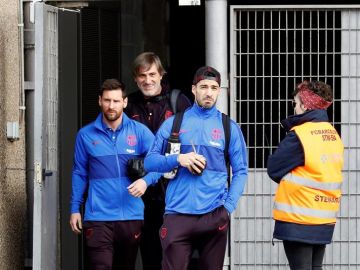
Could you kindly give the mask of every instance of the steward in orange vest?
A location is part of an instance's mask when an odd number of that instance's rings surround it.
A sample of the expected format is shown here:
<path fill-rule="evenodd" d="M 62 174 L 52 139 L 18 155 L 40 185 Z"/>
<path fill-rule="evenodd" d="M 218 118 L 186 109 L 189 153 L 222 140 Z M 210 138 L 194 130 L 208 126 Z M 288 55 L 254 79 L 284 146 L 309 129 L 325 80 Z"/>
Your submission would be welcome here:
<path fill-rule="evenodd" d="M 273 237 L 284 241 L 284 247 L 291 269 L 312 269 L 312 267 L 321 267 L 326 244 L 331 242 L 336 221 L 336 216 L 340 206 L 342 177 L 343 157 L 344 147 L 340 137 L 335 129 L 329 122 L 326 109 L 331 103 L 315 93 L 322 93 L 332 89 L 323 82 L 312 82 L 304 81 L 294 92 L 294 104 L 295 115 L 289 117 L 281 122 L 287 133 L 286 137 L 281 141 L 276 151 L 268 158 L 267 167 L 268 173 L 271 179 L 279 184 L 275 197 L 273 212 L 273 217 L 275 221 L 275 225 Z M 321 246 L 319 253 L 318 258 L 316 265 L 311 263 L 311 258 L 306 258 L 304 244 L 316 249 Z"/>
<path fill-rule="evenodd" d="M 290 128 L 291 132 L 286 140 L 282 141 L 277 151 L 268 159 L 268 172 L 270 177 L 280 183 L 275 198 L 273 216 L 276 221 L 286 222 L 311 226 L 298 226 L 288 224 L 275 228 L 274 237 L 283 240 L 292 240 L 303 241 L 307 239 L 312 243 L 331 243 L 332 234 L 336 220 L 336 214 L 339 208 L 342 178 L 341 171 L 343 164 L 343 145 L 337 132 L 327 120 L 326 110 L 313 110 L 302 115 L 290 117 L 291 122 L 298 120 L 301 124 L 307 117 L 308 121 L 297 126 L 289 126 L 290 122 L 282 125 Z M 296 235 L 292 233 L 292 226 L 296 231 Z M 284 162 L 288 164 L 287 173 Z M 320 229 L 325 228 L 323 232 L 319 233 Z M 284 176 L 278 176 L 279 172 Z M 282 166 L 281 170 L 278 165 Z M 309 122 L 316 121 L 322 122 Z"/>

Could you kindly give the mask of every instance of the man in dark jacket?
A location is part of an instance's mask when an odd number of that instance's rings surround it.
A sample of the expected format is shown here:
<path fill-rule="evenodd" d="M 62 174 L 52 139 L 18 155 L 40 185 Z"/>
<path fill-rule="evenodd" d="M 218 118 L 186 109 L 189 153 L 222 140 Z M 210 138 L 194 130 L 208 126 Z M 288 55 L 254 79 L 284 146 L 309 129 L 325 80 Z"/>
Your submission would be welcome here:
<path fill-rule="evenodd" d="M 133 74 L 135 82 L 140 90 L 130 95 L 126 112 L 129 117 L 144 124 L 155 134 L 162 123 L 168 118 L 174 114 L 174 111 L 182 111 L 191 106 L 191 102 L 184 94 L 180 93 L 177 98 L 175 104 L 175 109 L 171 105 L 171 91 L 164 85 L 162 85 L 162 79 L 166 72 L 158 56 L 152 52 L 144 52 L 137 56 L 133 64 Z M 159 236 L 159 229 L 162 224 L 165 204 L 164 202 L 166 183 L 162 178 L 155 186 L 149 186 L 144 196 L 142 197 L 145 204 L 144 221 L 144 226 L 140 246 L 142 258 L 143 268 L 153 270 L 161 269 L 162 251 Z"/>

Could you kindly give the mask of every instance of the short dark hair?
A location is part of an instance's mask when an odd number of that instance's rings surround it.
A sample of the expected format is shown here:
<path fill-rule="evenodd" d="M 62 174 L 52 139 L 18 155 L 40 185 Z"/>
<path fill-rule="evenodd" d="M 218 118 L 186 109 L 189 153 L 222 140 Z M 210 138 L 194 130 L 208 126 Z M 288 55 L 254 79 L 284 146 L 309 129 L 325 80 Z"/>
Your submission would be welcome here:
<path fill-rule="evenodd" d="M 331 86 L 321 81 L 305 81 L 297 85 L 293 93 L 293 96 L 296 96 L 303 87 L 305 87 L 317 95 L 321 97 L 325 100 L 329 102 L 332 102 L 333 100 L 333 92 Z"/>
<path fill-rule="evenodd" d="M 155 64 L 160 75 L 162 76 L 167 73 L 166 72 L 162 65 L 160 58 L 153 52 L 143 52 L 136 57 L 133 63 L 133 77 L 137 77 L 141 68 L 143 68 L 147 70 L 150 69 L 151 65 Z"/>
<path fill-rule="evenodd" d="M 114 78 L 110 79 L 106 79 L 103 83 L 100 89 L 100 91 L 99 95 L 102 96 L 104 91 L 115 90 L 116 90 L 120 89 L 122 92 L 122 97 L 124 98 L 127 96 L 125 88 L 125 84 Z"/>

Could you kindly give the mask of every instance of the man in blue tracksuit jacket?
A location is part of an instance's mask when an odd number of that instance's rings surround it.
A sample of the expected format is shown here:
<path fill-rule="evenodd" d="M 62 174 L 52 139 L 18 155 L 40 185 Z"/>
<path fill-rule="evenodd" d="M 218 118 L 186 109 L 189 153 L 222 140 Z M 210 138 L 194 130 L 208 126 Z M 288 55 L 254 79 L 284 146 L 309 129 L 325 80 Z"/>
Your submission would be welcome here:
<path fill-rule="evenodd" d="M 160 175 L 159 173 L 150 173 L 132 183 L 127 174 L 126 164 L 129 159 L 145 155 L 153 142 L 154 136 L 150 130 L 143 124 L 129 119 L 122 111 L 128 105 L 124 85 L 115 79 L 104 80 L 99 97 L 99 105 L 102 111 L 95 121 L 82 128 L 77 134 L 72 177 L 72 190 L 70 223 L 72 230 L 76 233 L 81 233 L 82 225 L 80 209 L 87 193 L 85 208 L 84 223 L 84 231 L 86 239 L 86 253 L 91 270 L 108 270 L 113 269 L 134 269 L 142 227 L 144 206 L 140 196 L 144 194 L 147 186 L 156 182 Z"/>
<path fill-rule="evenodd" d="M 226 246 L 227 234 L 229 223 L 229 213 L 233 212 L 243 191 L 247 178 L 247 156 L 246 147 L 241 130 L 235 122 L 231 121 L 231 135 L 228 153 L 224 153 L 225 143 L 224 131 L 221 112 L 216 109 L 215 104 L 220 91 L 220 73 L 212 67 L 203 67 L 198 69 L 194 77 L 192 89 L 195 99 L 193 107 L 185 111 L 180 130 L 181 154 L 163 155 L 173 124 L 174 116 L 164 122 L 156 135 L 154 143 L 145 160 L 145 169 L 149 171 L 166 172 L 178 167 L 177 175 L 169 183 L 166 193 L 164 222 L 160 230 L 160 237 L 163 250 L 162 270 L 169 270 L 186 269 L 193 249 L 198 249 L 200 256 L 198 269 L 222 269 Z M 228 155 L 232 169 L 232 179 L 230 188 L 227 187 L 227 180 L 228 176 L 225 155 Z"/>

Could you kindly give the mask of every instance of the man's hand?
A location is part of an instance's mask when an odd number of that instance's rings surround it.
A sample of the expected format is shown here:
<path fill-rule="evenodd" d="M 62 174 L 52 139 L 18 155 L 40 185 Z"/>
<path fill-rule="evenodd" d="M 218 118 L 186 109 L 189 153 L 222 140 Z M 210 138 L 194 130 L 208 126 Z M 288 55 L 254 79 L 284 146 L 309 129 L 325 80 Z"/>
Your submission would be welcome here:
<path fill-rule="evenodd" d="M 73 232 L 77 234 L 80 234 L 82 229 L 82 225 L 81 214 L 79 213 L 72 213 L 70 217 L 70 225 Z"/>
<path fill-rule="evenodd" d="M 144 179 L 141 178 L 135 181 L 130 185 L 127 188 L 130 194 L 135 197 L 141 197 L 145 192 L 147 188 L 147 185 Z"/>
<path fill-rule="evenodd" d="M 179 164 L 182 166 L 187 168 L 192 174 L 196 174 L 200 175 L 205 168 L 206 166 L 206 160 L 204 156 L 197 154 L 194 152 L 189 152 L 191 153 L 183 154 L 179 154 L 178 159 Z"/>

